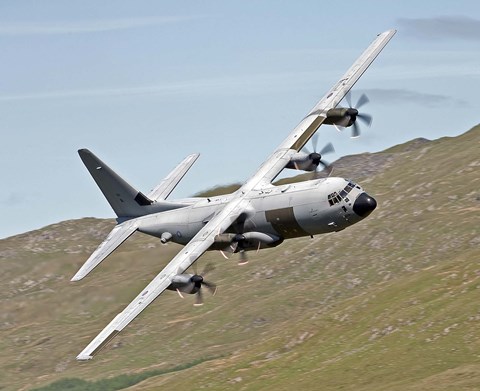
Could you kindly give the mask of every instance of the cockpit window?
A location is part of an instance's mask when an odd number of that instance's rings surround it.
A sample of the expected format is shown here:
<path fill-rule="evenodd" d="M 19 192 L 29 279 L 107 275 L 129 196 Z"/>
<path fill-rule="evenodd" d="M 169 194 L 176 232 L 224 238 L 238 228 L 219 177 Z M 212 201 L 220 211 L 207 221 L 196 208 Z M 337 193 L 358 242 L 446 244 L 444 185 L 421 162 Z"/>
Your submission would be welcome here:
<path fill-rule="evenodd" d="M 348 193 L 355 187 L 355 184 L 352 182 L 350 180 L 344 190 Z"/>
<path fill-rule="evenodd" d="M 349 181 L 345 188 L 338 194 L 337 192 L 332 193 L 328 195 L 328 201 L 331 207 L 335 204 L 340 203 L 343 198 L 347 202 L 349 202 L 349 199 L 347 197 L 348 193 L 356 186 L 353 182 Z"/>
<path fill-rule="evenodd" d="M 335 192 L 328 195 L 328 201 L 331 207 L 333 205 L 341 202 L 341 197 L 337 194 L 339 193 Z"/>

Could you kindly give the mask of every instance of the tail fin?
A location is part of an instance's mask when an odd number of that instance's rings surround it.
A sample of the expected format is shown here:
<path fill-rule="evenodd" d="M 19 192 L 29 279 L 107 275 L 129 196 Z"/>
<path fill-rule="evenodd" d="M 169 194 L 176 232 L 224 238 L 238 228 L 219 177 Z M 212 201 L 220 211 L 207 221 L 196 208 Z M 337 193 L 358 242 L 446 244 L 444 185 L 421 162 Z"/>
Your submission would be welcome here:
<path fill-rule="evenodd" d="M 151 199 L 150 199 L 130 185 L 88 149 L 80 149 L 78 152 L 83 162 L 118 217 L 134 217 L 146 214 L 142 207 L 153 204 Z"/>

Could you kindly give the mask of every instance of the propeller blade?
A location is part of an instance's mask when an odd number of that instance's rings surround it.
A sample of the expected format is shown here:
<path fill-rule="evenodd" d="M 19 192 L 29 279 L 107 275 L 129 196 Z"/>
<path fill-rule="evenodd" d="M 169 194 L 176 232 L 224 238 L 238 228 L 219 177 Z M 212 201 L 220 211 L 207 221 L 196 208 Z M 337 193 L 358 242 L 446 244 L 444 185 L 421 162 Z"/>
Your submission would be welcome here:
<path fill-rule="evenodd" d="M 357 123 L 357 119 L 360 119 L 364 123 L 370 126 L 372 122 L 372 116 L 368 114 L 360 113 L 358 112 L 360 108 L 369 102 L 369 99 L 365 93 L 362 94 L 358 100 L 355 106 L 352 106 L 351 99 L 351 95 L 350 91 L 344 96 L 347 102 L 349 107 L 353 111 L 349 114 L 352 121 L 353 119 L 353 124 L 351 125 L 352 129 L 352 133 L 351 138 L 355 138 L 360 136 L 360 128 Z M 339 131 L 343 130 L 343 127 L 334 124 L 335 128 Z"/>
<path fill-rule="evenodd" d="M 351 93 L 349 90 L 345 96 L 345 98 L 347 102 L 349 107 L 352 107 L 351 98 Z"/>
<path fill-rule="evenodd" d="M 329 143 L 323 147 L 321 151 L 319 152 L 322 156 L 326 154 L 333 153 L 335 152 L 335 150 L 332 143 L 331 142 Z"/>
<path fill-rule="evenodd" d="M 238 263 L 238 265 L 244 265 L 248 263 L 248 258 L 245 250 L 240 250 L 239 255 L 240 255 L 240 259 Z"/>
<path fill-rule="evenodd" d="M 369 102 L 369 99 L 366 94 L 362 94 L 359 99 L 355 107 L 357 109 L 358 109 L 364 105 Z"/>
<path fill-rule="evenodd" d="M 177 287 L 176 291 L 182 300 L 183 298 L 184 300 L 184 297 L 178 288 Z"/>
<path fill-rule="evenodd" d="M 369 126 L 371 125 L 373 119 L 371 115 L 363 113 L 364 114 L 358 114 L 357 117 L 359 119 L 363 122 Z"/>
<path fill-rule="evenodd" d="M 321 171 L 325 171 L 327 177 L 330 176 L 333 170 L 333 166 L 327 162 L 325 161 L 321 161 L 322 166 L 323 164 L 324 170 Z"/>
<path fill-rule="evenodd" d="M 203 281 L 203 285 L 205 285 L 209 291 L 210 291 L 213 296 L 216 294 L 217 288 L 216 284 L 207 281 Z"/>
<path fill-rule="evenodd" d="M 194 306 L 202 306 L 203 304 L 203 297 L 201 289 L 196 293 L 196 300 L 194 304 Z"/>
<path fill-rule="evenodd" d="M 327 162 L 325 161 L 321 161 L 320 163 L 324 168 L 325 169 L 327 170 L 331 168 L 331 165 Z"/>
<path fill-rule="evenodd" d="M 352 129 L 352 133 L 351 138 L 356 138 L 360 136 L 360 130 L 358 125 L 356 121 L 355 121 L 351 127 Z"/>
<path fill-rule="evenodd" d="M 338 132 L 342 132 L 345 128 L 345 127 L 337 125 L 338 124 L 333 124 L 333 125 Z"/>
<path fill-rule="evenodd" d="M 205 267 L 202 272 L 201 275 L 204 276 L 209 273 L 215 270 L 215 265 L 214 267 L 213 263 L 209 262 Z"/>
<path fill-rule="evenodd" d="M 318 134 L 316 133 L 312 136 L 311 141 L 312 139 L 313 152 L 315 153 L 317 152 L 318 138 Z"/>
<path fill-rule="evenodd" d="M 321 164 L 325 167 L 327 175 L 330 175 L 331 170 L 329 170 L 330 164 L 326 162 L 322 161 L 323 155 L 330 153 L 335 152 L 335 150 L 332 143 L 327 143 L 322 149 L 319 153 L 315 152 L 310 154 L 310 159 L 312 160 L 312 164 L 315 165 L 315 169 L 313 170 L 312 179 L 318 179 L 322 177 L 319 173 L 319 165 Z M 316 133 L 312 138 L 312 141 L 312 142 L 316 142 L 314 146 L 316 151 L 318 141 L 318 137 Z M 315 137 L 315 140 L 313 140 L 313 137 Z"/>

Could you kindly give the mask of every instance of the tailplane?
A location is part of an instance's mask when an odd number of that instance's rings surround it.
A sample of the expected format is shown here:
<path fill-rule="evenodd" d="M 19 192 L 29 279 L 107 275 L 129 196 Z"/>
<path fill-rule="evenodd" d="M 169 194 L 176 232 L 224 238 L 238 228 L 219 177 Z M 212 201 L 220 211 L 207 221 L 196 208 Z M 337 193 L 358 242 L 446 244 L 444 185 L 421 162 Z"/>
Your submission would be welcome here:
<path fill-rule="evenodd" d="M 106 238 L 91 255 L 88 259 L 71 280 L 72 281 L 77 281 L 82 279 L 87 275 L 124 242 L 127 239 L 137 230 L 136 219 L 133 219 L 116 225 Z"/>

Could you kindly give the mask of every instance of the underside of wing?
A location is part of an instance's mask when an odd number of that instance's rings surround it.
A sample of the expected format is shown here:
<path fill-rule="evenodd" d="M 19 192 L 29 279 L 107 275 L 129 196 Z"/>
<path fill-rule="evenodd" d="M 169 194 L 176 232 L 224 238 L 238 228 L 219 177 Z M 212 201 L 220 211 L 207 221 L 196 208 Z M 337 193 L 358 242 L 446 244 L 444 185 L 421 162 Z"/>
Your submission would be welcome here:
<path fill-rule="evenodd" d="M 127 239 L 138 229 L 133 219 L 132 221 L 127 221 L 114 227 L 105 240 L 101 243 L 71 280 L 72 281 L 79 281 L 87 275 L 107 257 Z"/>

